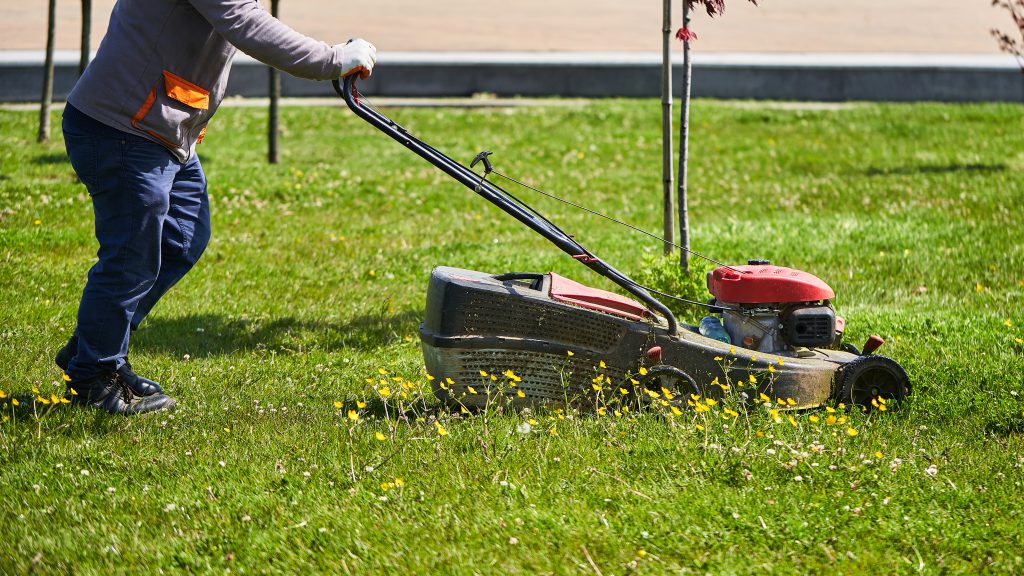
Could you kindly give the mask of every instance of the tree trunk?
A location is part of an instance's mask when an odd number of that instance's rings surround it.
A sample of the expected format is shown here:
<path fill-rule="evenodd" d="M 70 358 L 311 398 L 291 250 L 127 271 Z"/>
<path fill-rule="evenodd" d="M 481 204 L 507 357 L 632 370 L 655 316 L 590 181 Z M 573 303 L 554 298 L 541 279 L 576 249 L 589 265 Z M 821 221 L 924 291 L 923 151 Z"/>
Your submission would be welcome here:
<path fill-rule="evenodd" d="M 684 41 L 683 54 L 683 73 L 681 107 L 679 157 L 678 204 L 679 228 L 680 232 L 679 243 L 682 248 L 680 255 L 680 264 L 685 271 L 689 272 L 690 256 L 690 245 L 688 223 L 687 186 L 688 136 L 692 67 L 690 56 L 690 42 L 687 37 Z M 689 8 L 687 0 L 683 0 L 683 27 L 689 30 L 690 20 Z"/>
<path fill-rule="evenodd" d="M 281 85 L 280 72 L 275 68 L 271 67 L 269 71 L 269 96 L 270 102 L 269 106 L 268 127 L 268 162 L 276 165 L 279 161 L 278 147 L 279 123 L 279 102 L 281 94 Z M 274 17 L 278 17 L 280 0 L 271 0 L 271 12 Z"/>
<path fill-rule="evenodd" d="M 41 143 L 50 140 L 50 113 L 52 98 L 54 70 L 53 60 L 55 36 L 56 0 L 49 0 L 48 7 L 48 25 L 43 87 L 41 98 L 39 133 L 37 141 Z"/>
<path fill-rule="evenodd" d="M 90 56 L 91 32 L 91 22 L 92 0 L 82 0 L 82 19 L 81 36 L 80 59 L 78 71 L 78 75 L 80 78 L 89 62 Z"/>
<path fill-rule="evenodd" d="M 664 252 L 666 256 L 672 253 L 674 238 L 674 214 L 675 213 L 673 183 L 672 106 L 673 97 L 672 91 L 671 32 L 671 8 L 672 0 L 664 0 L 663 27 L 662 101 L 663 147 L 663 216 Z"/>

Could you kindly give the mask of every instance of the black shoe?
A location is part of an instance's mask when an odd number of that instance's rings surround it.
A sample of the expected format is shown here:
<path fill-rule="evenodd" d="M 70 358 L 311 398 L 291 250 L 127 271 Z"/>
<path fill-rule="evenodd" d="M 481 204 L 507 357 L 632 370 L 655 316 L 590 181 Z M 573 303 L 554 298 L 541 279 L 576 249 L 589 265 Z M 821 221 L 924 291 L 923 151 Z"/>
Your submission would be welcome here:
<path fill-rule="evenodd" d="M 152 380 L 138 376 L 132 369 L 130 364 L 126 359 L 125 363 L 118 371 L 124 381 L 136 396 L 149 396 L 163 393 L 162 387 L 156 382 Z M 73 335 L 68 341 L 63 348 L 59 350 L 55 356 L 54 360 L 57 366 L 61 368 L 66 373 L 70 364 L 71 359 L 77 354 L 77 336 Z"/>
<path fill-rule="evenodd" d="M 175 400 L 162 393 L 145 396 L 136 396 L 117 371 L 82 381 L 68 383 L 68 391 L 67 396 L 74 405 L 103 410 L 109 413 L 125 415 L 139 414 L 174 408 Z"/>

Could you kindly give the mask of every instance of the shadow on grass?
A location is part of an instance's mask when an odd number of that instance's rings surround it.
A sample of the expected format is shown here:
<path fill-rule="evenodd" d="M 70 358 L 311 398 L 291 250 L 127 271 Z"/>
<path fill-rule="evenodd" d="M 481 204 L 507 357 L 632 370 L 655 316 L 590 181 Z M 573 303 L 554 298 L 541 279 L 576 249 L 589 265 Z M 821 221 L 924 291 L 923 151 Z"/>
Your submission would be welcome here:
<path fill-rule="evenodd" d="M 408 310 L 392 315 L 364 315 L 343 323 L 287 317 L 264 319 L 231 317 L 219 314 L 198 314 L 174 318 L 156 317 L 149 319 L 143 327 L 132 339 L 132 350 L 178 355 L 188 354 L 194 357 L 210 357 L 255 350 L 270 350 L 286 352 L 312 348 L 332 350 L 351 349 L 372 351 L 391 345 L 416 332 L 422 311 Z"/>
<path fill-rule="evenodd" d="M 1007 171 L 1008 167 L 1004 164 L 961 164 L 957 163 L 946 165 L 921 166 L 873 167 L 866 170 L 865 176 L 881 176 L 927 174 L 934 174 L 973 173 L 984 174 Z"/>
<path fill-rule="evenodd" d="M 63 152 L 55 152 L 47 154 L 39 155 L 32 158 L 31 163 L 37 165 L 50 165 L 69 164 L 69 160 L 67 154 Z"/>

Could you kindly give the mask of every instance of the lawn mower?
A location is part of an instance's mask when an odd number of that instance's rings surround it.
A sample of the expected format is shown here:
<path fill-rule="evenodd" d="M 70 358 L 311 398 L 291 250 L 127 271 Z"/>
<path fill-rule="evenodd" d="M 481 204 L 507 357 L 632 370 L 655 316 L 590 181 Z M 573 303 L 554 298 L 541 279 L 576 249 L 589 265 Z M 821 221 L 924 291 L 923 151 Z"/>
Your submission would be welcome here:
<path fill-rule="evenodd" d="M 812 274 L 754 259 L 743 265 L 728 265 L 712 260 L 718 267 L 708 274 L 709 302 L 686 300 L 640 285 L 591 252 L 570 235 L 489 178 L 491 173 L 573 206 L 582 207 L 526 185 L 495 170 L 487 151 L 480 153 L 467 167 L 422 141 L 368 103 L 357 91 L 354 74 L 333 86 L 355 114 L 554 244 L 574 259 L 614 283 L 632 297 L 586 286 L 554 273 L 517 272 L 494 274 L 441 266 L 433 270 L 429 281 L 424 319 L 419 330 L 425 362 L 436 396 L 448 403 L 480 408 L 499 397 L 517 406 L 583 400 L 605 386 L 641 397 L 719 398 L 736 383 L 750 402 L 770 401 L 788 409 L 816 408 L 832 401 L 853 406 L 895 408 L 911 393 L 909 378 L 897 361 L 872 353 L 884 342 L 873 335 L 861 349 L 842 341 L 846 322 L 834 312 L 832 288 Z M 670 310 L 651 293 L 709 309 L 699 326 L 680 325 Z M 657 238 L 652 234 L 589 209 L 582 209 Z M 472 170 L 481 163 L 483 173 Z"/>

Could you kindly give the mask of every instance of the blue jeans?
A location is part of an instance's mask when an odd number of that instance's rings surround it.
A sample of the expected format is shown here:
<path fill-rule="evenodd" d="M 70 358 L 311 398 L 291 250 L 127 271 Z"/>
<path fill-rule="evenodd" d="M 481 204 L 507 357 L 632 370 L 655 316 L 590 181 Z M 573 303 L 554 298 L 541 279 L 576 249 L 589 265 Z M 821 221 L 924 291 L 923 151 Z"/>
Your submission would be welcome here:
<path fill-rule="evenodd" d="M 120 131 L 96 121 L 68 104 L 63 115 L 63 130 L 67 152 L 72 166 L 90 194 L 95 215 L 95 235 L 99 243 L 98 259 L 89 272 L 77 314 L 77 351 L 67 371 L 74 382 L 120 369 L 127 355 L 131 330 L 137 328 L 159 299 L 194 266 L 207 246 L 211 230 L 206 178 L 196 156 L 184 163 L 179 162 L 166 148 L 142 137 Z"/>

